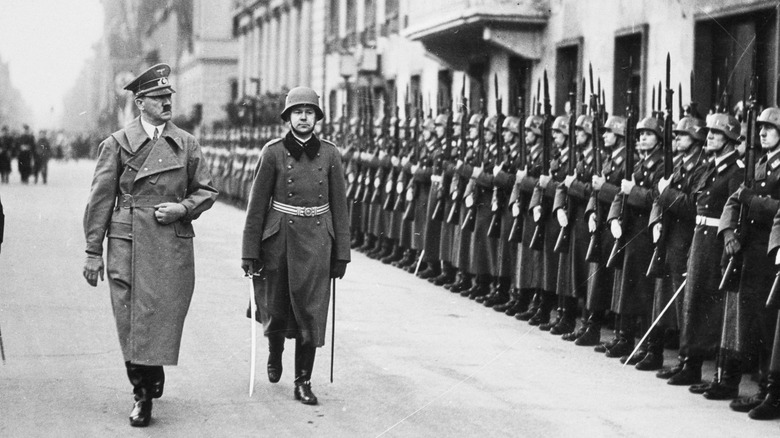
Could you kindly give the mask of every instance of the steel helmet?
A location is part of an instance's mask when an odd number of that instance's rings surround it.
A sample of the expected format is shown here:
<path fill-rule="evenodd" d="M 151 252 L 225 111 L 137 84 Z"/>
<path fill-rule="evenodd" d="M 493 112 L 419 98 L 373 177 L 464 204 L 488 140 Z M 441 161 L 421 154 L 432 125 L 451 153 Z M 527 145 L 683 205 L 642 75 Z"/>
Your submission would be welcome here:
<path fill-rule="evenodd" d="M 677 133 L 688 134 L 695 140 L 704 142 L 706 139 L 706 130 L 704 122 L 700 119 L 689 116 L 687 116 L 680 119 L 673 130 L 673 133 Z"/>
<path fill-rule="evenodd" d="M 542 116 L 536 115 L 532 115 L 527 118 L 524 125 L 524 128 L 529 130 L 533 133 L 539 136 L 543 135 L 541 130 L 544 120 Z"/>
<path fill-rule="evenodd" d="M 651 117 L 646 117 L 638 122 L 636 126 L 637 134 L 643 130 L 653 132 L 658 137 L 659 141 L 663 139 L 663 135 L 661 127 L 657 118 L 650 116 Z"/>
<path fill-rule="evenodd" d="M 282 120 L 287 121 L 289 117 L 289 111 L 294 107 L 302 105 L 305 105 L 313 107 L 318 121 L 324 118 L 324 114 L 319 105 L 319 97 L 313 89 L 306 87 L 297 87 L 290 90 L 286 96 L 285 107 L 281 114 Z"/>
<path fill-rule="evenodd" d="M 738 142 L 741 128 L 740 123 L 731 115 L 720 113 L 712 114 L 707 117 L 707 122 L 706 127 L 711 131 L 715 131 L 722 132 L 726 137 L 734 142 Z"/>
<path fill-rule="evenodd" d="M 756 120 L 756 124 L 766 124 L 771 125 L 780 132 L 780 108 L 774 107 L 770 107 L 763 110 Z"/>
<path fill-rule="evenodd" d="M 493 115 L 486 118 L 483 123 L 483 127 L 491 132 L 495 133 L 497 128 L 497 115 Z"/>
<path fill-rule="evenodd" d="M 376 128 L 380 128 L 383 126 L 384 116 L 379 116 L 375 118 L 373 126 Z"/>
<path fill-rule="evenodd" d="M 471 116 L 471 117 L 469 121 L 469 125 L 473 127 L 478 127 L 481 122 L 482 122 L 483 118 L 482 114 L 476 113 Z"/>
<path fill-rule="evenodd" d="M 464 116 L 462 112 L 457 112 L 459 113 L 455 113 L 453 119 L 453 124 L 460 124 L 462 121 Z"/>
<path fill-rule="evenodd" d="M 513 116 L 509 116 L 505 118 L 505 119 L 501 128 L 506 129 L 516 134 L 520 134 L 520 118 Z"/>
<path fill-rule="evenodd" d="M 427 117 L 424 121 L 422 127 L 424 130 L 433 131 L 435 128 L 435 122 L 433 118 Z"/>
<path fill-rule="evenodd" d="M 557 116 L 553 122 L 552 127 L 552 131 L 560 131 L 563 135 L 568 136 L 569 134 L 569 121 L 567 116 Z"/>
<path fill-rule="evenodd" d="M 447 122 L 448 116 L 445 112 L 441 114 L 437 115 L 434 121 L 434 124 L 438 126 L 446 126 Z"/>
<path fill-rule="evenodd" d="M 588 134 L 592 136 L 593 130 L 592 131 L 593 121 L 593 116 L 583 114 L 578 117 L 574 126 L 581 129 Z"/>
<path fill-rule="evenodd" d="M 605 130 L 609 130 L 615 134 L 625 138 L 626 124 L 626 118 L 621 116 L 614 115 L 609 117 L 606 121 L 604 127 Z"/>

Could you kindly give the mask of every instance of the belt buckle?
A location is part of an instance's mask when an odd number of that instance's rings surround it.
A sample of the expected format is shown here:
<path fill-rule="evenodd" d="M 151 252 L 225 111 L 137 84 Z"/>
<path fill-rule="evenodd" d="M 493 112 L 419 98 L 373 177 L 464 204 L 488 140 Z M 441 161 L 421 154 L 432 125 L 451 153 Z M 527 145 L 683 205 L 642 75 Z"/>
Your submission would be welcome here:
<path fill-rule="evenodd" d="M 305 207 L 301 210 L 303 211 L 303 216 L 307 217 L 311 217 L 315 215 L 315 208 L 311 207 Z"/>

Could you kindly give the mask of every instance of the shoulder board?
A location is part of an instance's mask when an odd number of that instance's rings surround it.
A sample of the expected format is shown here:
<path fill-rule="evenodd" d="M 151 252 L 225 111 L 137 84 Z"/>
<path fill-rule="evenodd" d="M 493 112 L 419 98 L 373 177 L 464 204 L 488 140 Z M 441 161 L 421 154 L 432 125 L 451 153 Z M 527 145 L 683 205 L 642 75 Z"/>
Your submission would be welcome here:
<path fill-rule="evenodd" d="M 623 163 L 625 157 L 621 156 L 619 156 L 613 160 L 616 165 L 619 165 Z"/>
<path fill-rule="evenodd" d="M 729 167 L 729 163 L 723 163 L 725 164 L 721 164 L 717 169 L 717 172 L 720 173 L 722 172 Z"/>
<path fill-rule="evenodd" d="M 653 159 L 649 159 L 645 161 L 644 166 L 645 167 L 649 169 L 654 167 L 657 163 L 657 161 Z"/>
<path fill-rule="evenodd" d="M 780 158 L 775 158 L 769 165 L 772 170 L 776 169 L 779 165 L 780 167 Z"/>
<path fill-rule="evenodd" d="M 319 139 L 321 143 L 322 144 L 326 144 L 330 145 L 334 147 L 337 147 L 337 145 L 331 141 L 326 139 Z"/>
<path fill-rule="evenodd" d="M 271 140 L 266 143 L 264 147 L 266 147 L 271 146 L 275 144 L 280 143 L 283 141 L 283 138 L 279 137 L 281 138 L 276 138 Z"/>

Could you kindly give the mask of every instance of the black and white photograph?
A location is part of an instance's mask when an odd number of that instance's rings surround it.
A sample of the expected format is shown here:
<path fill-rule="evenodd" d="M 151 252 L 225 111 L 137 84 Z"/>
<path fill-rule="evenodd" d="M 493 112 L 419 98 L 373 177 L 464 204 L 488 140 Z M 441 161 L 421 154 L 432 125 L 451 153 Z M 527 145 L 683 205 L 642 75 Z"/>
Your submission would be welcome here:
<path fill-rule="evenodd" d="M 780 434 L 780 0 L 0 0 L 0 436 L 7 437 L 688 437 L 768 437 Z"/>

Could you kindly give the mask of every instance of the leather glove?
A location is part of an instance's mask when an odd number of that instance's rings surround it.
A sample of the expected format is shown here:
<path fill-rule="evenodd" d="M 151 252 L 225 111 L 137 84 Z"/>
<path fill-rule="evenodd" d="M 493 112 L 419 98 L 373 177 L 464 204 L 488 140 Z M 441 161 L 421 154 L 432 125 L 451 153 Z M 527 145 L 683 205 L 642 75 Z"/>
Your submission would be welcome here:
<path fill-rule="evenodd" d="M 249 258 L 243 258 L 241 264 L 241 268 L 246 276 L 257 275 L 261 273 L 264 267 L 259 259 Z"/>
<path fill-rule="evenodd" d="M 669 186 L 671 182 L 671 178 L 661 178 L 658 183 L 658 188 L 660 193 L 663 193 Z"/>
<path fill-rule="evenodd" d="M 775 264 L 778 265 L 780 265 L 780 251 L 777 251 L 776 254 Z"/>
<path fill-rule="evenodd" d="M 588 229 L 590 233 L 594 233 L 596 231 L 597 227 L 596 219 L 595 214 L 589 214 L 588 217 Z"/>
<path fill-rule="evenodd" d="M 568 226 L 568 217 L 565 210 L 561 208 L 555 211 L 557 215 L 557 219 L 561 227 L 564 228 Z"/>
<path fill-rule="evenodd" d="M 569 189 L 576 178 L 574 175 L 567 175 L 564 180 L 564 185 Z"/>
<path fill-rule="evenodd" d="M 525 169 L 521 169 L 516 171 L 516 182 L 519 182 L 523 180 L 527 175 L 527 170 Z"/>
<path fill-rule="evenodd" d="M 397 156 L 393 156 L 389 159 L 391 160 L 391 164 L 395 167 L 397 167 L 400 163 L 400 161 L 398 157 Z"/>
<path fill-rule="evenodd" d="M 592 180 L 592 182 L 593 190 L 597 191 L 601 189 L 603 185 L 606 181 L 606 178 L 600 175 L 593 175 Z"/>
<path fill-rule="evenodd" d="M 542 207 L 540 206 L 534 206 L 532 210 L 532 214 L 534 222 L 538 222 L 541 218 L 542 214 Z"/>
<path fill-rule="evenodd" d="M 337 260 L 331 263 L 330 274 L 330 278 L 337 278 L 342 279 L 346 271 L 347 261 Z"/>
<path fill-rule="evenodd" d="M 622 227 L 620 223 L 617 219 L 610 221 L 610 227 L 611 233 L 615 239 L 619 239 L 622 235 Z"/>
<path fill-rule="evenodd" d="M 464 165 L 464 161 L 460 159 L 458 159 L 456 163 L 455 168 L 457 170 L 461 168 Z"/>
<path fill-rule="evenodd" d="M 629 180 L 623 179 L 621 183 L 621 193 L 625 194 L 626 195 L 630 195 L 631 191 L 636 185 L 636 184 L 632 177 L 632 180 Z"/>
<path fill-rule="evenodd" d="M 659 240 L 661 235 L 662 225 L 661 223 L 657 223 L 653 225 L 652 230 L 652 239 L 653 243 L 657 243 Z"/>
<path fill-rule="evenodd" d="M 104 280 L 104 265 L 102 256 L 92 255 L 88 255 L 85 262 L 83 270 L 83 274 L 89 285 L 94 287 L 97 286 L 98 278 L 102 281 Z"/>
<path fill-rule="evenodd" d="M 476 179 L 482 174 L 483 170 L 484 169 L 480 166 L 476 166 L 478 167 L 474 167 L 472 173 L 471 177 L 472 179 Z"/>
<path fill-rule="evenodd" d="M 380 151 L 378 155 L 379 159 L 381 160 L 385 158 L 387 156 L 387 152 L 383 151 Z"/>
<path fill-rule="evenodd" d="M 756 191 L 743 185 L 739 189 L 737 193 L 737 197 L 740 203 L 745 204 L 749 204 L 756 195 Z"/>
<path fill-rule="evenodd" d="M 502 170 L 502 165 L 495 165 L 493 168 L 493 176 L 495 177 L 499 175 L 503 169 Z"/>
<path fill-rule="evenodd" d="M 164 225 L 166 225 L 176 221 L 183 217 L 187 213 L 187 209 L 182 204 L 169 202 L 154 205 L 155 211 L 155 217 L 158 222 Z"/>
<path fill-rule="evenodd" d="M 413 164 L 410 169 L 412 174 L 416 174 L 418 170 L 421 167 L 417 164 Z"/>
<path fill-rule="evenodd" d="M 406 166 L 410 160 L 408 156 L 406 156 L 401 159 L 401 164 L 402 166 Z"/>
<path fill-rule="evenodd" d="M 549 175 L 545 175 L 543 174 L 539 176 L 539 186 L 544 189 L 547 188 L 548 185 L 551 178 Z"/>
<path fill-rule="evenodd" d="M 733 229 L 726 229 L 723 231 L 724 239 L 724 248 L 728 256 L 733 256 L 737 254 L 741 250 L 741 246 L 737 238 Z"/>

